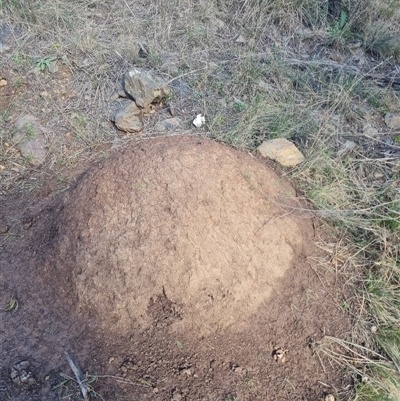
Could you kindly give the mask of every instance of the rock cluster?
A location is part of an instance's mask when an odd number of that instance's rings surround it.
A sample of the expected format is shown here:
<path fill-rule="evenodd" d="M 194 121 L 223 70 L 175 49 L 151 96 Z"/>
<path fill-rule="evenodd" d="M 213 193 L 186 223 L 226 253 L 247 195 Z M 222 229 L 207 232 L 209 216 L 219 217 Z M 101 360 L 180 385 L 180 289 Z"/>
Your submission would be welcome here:
<path fill-rule="evenodd" d="M 10 376 L 12 381 L 16 384 L 21 386 L 22 385 L 32 386 L 32 385 L 36 384 L 36 381 L 32 374 L 33 373 L 28 370 L 30 363 L 27 359 L 16 364 L 12 367 Z"/>
<path fill-rule="evenodd" d="M 151 114 L 155 111 L 156 105 L 161 103 L 163 99 L 168 98 L 172 92 L 170 87 L 157 76 L 151 72 L 137 69 L 133 69 L 124 74 L 123 79 L 118 88 L 118 96 L 127 99 L 123 102 L 111 119 L 119 130 L 129 133 L 137 133 L 143 131 L 143 124 L 142 117 L 147 114 Z"/>

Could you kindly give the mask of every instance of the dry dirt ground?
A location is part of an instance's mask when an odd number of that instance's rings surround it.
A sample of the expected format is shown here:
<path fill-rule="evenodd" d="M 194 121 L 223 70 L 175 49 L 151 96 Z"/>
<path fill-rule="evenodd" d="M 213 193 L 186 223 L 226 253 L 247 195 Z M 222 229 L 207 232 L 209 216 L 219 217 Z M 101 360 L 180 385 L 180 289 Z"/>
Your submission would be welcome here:
<path fill-rule="evenodd" d="M 64 356 L 65 351 L 72 355 L 86 376 L 91 396 L 106 400 L 321 400 L 328 393 L 339 395 L 351 383 L 344 373 L 314 352 L 313 345 L 327 335 L 345 338 L 352 329 L 340 299 L 342 285 L 334 274 L 317 266 L 315 260 L 323 255 L 316 245 L 323 232 L 291 186 L 271 169 L 266 161 L 206 139 L 190 137 L 172 137 L 138 141 L 123 149 L 113 150 L 108 158 L 92 166 L 67 191 L 51 192 L 45 185 L 32 203 L 33 196 L 5 199 L 0 218 L 4 244 L 1 260 L 1 301 L 4 305 L 14 295 L 18 301 L 18 310 L 1 314 L 1 400 L 82 400 L 82 395 Z M 14 365 L 25 360 L 30 362 L 25 372 L 31 372 L 31 385 L 18 385 L 9 378 Z"/>

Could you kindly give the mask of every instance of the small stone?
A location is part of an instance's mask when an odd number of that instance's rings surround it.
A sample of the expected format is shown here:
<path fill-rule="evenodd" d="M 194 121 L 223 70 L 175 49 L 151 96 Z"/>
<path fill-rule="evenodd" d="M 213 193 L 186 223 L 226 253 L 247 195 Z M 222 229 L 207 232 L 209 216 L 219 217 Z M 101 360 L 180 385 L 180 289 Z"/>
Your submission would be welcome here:
<path fill-rule="evenodd" d="M 51 97 L 51 93 L 50 95 L 47 91 L 44 91 L 40 93 L 40 95 L 43 99 L 47 99 Z"/>
<path fill-rule="evenodd" d="M 118 128 L 122 131 L 132 133 L 137 133 L 142 131 L 143 129 L 143 124 L 140 118 L 140 117 L 132 115 L 133 116 L 128 116 L 124 117 L 120 116 L 117 116 L 115 123 Z"/>
<path fill-rule="evenodd" d="M 124 82 L 123 80 L 124 89 L 135 101 L 138 106 L 145 107 L 155 102 L 159 102 L 164 98 L 168 97 L 171 93 L 171 88 L 158 77 L 154 75 L 149 71 L 143 71 L 136 69 L 127 72 L 124 76 Z"/>
<path fill-rule="evenodd" d="M 46 149 L 47 143 L 46 139 L 44 135 L 45 130 L 34 116 L 30 115 L 24 115 L 18 119 L 15 125 L 16 131 L 13 137 L 13 141 L 17 146 L 22 156 L 27 158 L 30 164 L 36 166 L 43 162 L 47 153 Z"/>
<path fill-rule="evenodd" d="M 57 73 L 59 69 L 58 70 L 58 65 L 57 61 L 55 61 L 51 63 L 50 64 L 48 67 L 48 71 L 53 74 Z"/>
<path fill-rule="evenodd" d="M 26 370 L 29 366 L 30 362 L 26 360 L 22 361 L 14 365 L 14 369 L 18 370 L 19 371 Z"/>
<path fill-rule="evenodd" d="M 180 393 L 176 392 L 173 394 L 173 398 L 172 396 L 171 401 L 181 401 L 183 397 L 182 396 Z"/>
<path fill-rule="evenodd" d="M 370 125 L 372 124 L 367 123 L 363 128 L 364 135 L 365 134 L 371 136 L 376 136 L 378 134 L 378 130 Z"/>
<path fill-rule="evenodd" d="M 327 401 L 335 401 L 335 397 L 331 394 L 327 394 L 329 395 L 326 395 L 324 400 Z"/>
<path fill-rule="evenodd" d="M 387 113 L 385 117 L 385 122 L 388 127 L 392 129 L 399 129 L 400 127 L 400 115 L 395 115 L 391 113 Z"/>
<path fill-rule="evenodd" d="M 141 114 L 141 110 L 138 108 L 134 102 L 130 102 L 128 105 L 118 111 L 112 119 L 113 119 L 117 128 L 125 132 L 134 133 L 141 132 L 143 129 L 143 124 L 141 118 L 138 116 Z"/>
<path fill-rule="evenodd" d="M 19 376 L 19 374 L 18 369 L 17 371 L 14 367 L 11 372 L 10 376 L 13 381 Z"/>
<path fill-rule="evenodd" d="M 374 325 L 370 327 L 370 331 L 373 333 L 376 333 L 378 329 L 377 326 Z"/>
<path fill-rule="evenodd" d="M 245 44 L 247 42 L 245 38 L 241 35 L 239 35 L 237 39 L 236 38 L 235 42 L 241 44 Z"/>
<path fill-rule="evenodd" d="M 185 375 L 188 376 L 188 377 L 192 375 L 191 370 L 189 369 L 185 369 L 181 371 L 181 375 Z"/>
<path fill-rule="evenodd" d="M 117 89 L 117 95 L 122 98 L 127 98 L 128 96 L 124 88 L 122 80 L 118 80 L 116 85 Z"/>
<path fill-rule="evenodd" d="M 296 147 L 293 143 L 284 138 L 271 139 L 273 140 L 264 141 L 257 149 L 263 157 L 268 157 L 278 162 L 283 166 L 295 166 L 305 160 L 304 156 Z"/>
<path fill-rule="evenodd" d="M 174 118 L 169 118 L 157 123 L 156 128 L 157 130 L 161 131 L 168 130 L 172 130 L 179 127 L 181 125 L 182 121 L 181 119 L 177 117 L 172 117 Z"/>
<path fill-rule="evenodd" d="M 5 224 L 4 224 L 0 222 L 0 234 L 5 234 L 9 231 L 10 227 L 9 225 Z"/>
<path fill-rule="evenodd" d="M 1 79 L 0 82 L 0 87 L 8 86 L 6 85 L 8 84 L 6 79 Z"/>
<path fill-rule="evenodd" d="M 29 377 L 28 380 L 28 386 L 32 386 L 32 385 L 36 384 L 36 380 L 32 377 Z"/>
<path fill-rule="evenodd" d="M 27 373 L 24 369 L 21 373 L 20 378 L 21 383 L 26 384 L 27 384 L 30 376 L 29 377 L 29 373 Z"/>

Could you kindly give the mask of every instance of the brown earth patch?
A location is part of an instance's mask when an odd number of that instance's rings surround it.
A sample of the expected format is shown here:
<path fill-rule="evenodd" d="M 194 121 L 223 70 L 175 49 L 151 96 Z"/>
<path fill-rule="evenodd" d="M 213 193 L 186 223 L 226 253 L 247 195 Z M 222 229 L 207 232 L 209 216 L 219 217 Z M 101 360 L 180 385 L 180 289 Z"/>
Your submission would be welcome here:
<path fill-rule="evenodd" d="M 139 400 L 316 400 L 342 386 L 344 378 L 328 363 L 323 367 L 308 345 L 311 339 L 320 339 L 326 334 L 343 337 L 349 328 L 349 323 L 327 289 L 332 287 L 335 278 L 323 270 L 317 277 L 310 265 L 317 252 L 313 244 L 316 238 L 311 214 L 304 212 L 293 188 L 263 163 L 249 155 L 204 139 L 173 137 L 143 141 L 113 155 L 84 174 L 73 189 L 30 206 L 26 203 L 12 210 L 10 201 L 4 207 L 3 225 L 12 227 L 6 235 L 15 237 L 5 243 L 2 261 L 2 303 L 15 294 L 21 305 L 15 313 L 2 313 L 2 378 L 8 394 L 31 399 L 79 399 L 78 389 L 60 386 L 60 371 L 70 374 L 62 355 L 63 350 L 70 350 L 84 370 L 99 377 L 93 388 L 105 399 Z M 10 381 L 9 371 L 14 364 L 28 358 L 37 383 L 29 387 L 19 387 Z M 274 352 L 279 346 L 288 351 L 283 364 L 275 360 Z"/>

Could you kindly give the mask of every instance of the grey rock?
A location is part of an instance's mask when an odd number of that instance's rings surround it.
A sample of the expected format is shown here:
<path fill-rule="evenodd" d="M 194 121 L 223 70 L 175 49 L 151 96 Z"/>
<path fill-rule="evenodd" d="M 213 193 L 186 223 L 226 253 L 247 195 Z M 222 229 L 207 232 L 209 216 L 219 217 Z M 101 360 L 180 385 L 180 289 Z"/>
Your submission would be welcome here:
<path fill-rule="evenodd" d="M 17 371 L 21 371 L 27 369 L 29 367 L 30 363 L 28 360 L 23 360 L 25 361 L 22 361 L 14 365 L 14 369 L 19 370 Z"/>
<path fill-rule="evenodd" d="M 136 69 L 127 72 L 124 76 L 124 89 L 135 101 L 138 106 L 145 107 L 156 101 L 161 101 L 161 99 L 168 97 L 171 93 L 171 89 L 158 77 L 148 71 L 143 71 Z"/>
<path fill-rule="evenodd" d="M 124 81 L 119 79 L 116 84 L 118 96 L 122 98 L 127 98 L 128 96 L 124 88 L 123 82 Z"/>
<path fill-rule="evenodd" d="M 114 119 L 115 124 L 117 128 L 125 132 L 134 133 L 139 132 L 143 130 L 143 124 L 140 115 L 141 111 L 134 102 L 130 102 L 127 106 L 121 109 L 115 114 Z"/>
<path fill-rule="evenodd" d="M 159 131 L 172 130 L 179 127 L 182 123 L 182 120 L 178 117 L 172 117 L 174 118 L 170 118 L 160 121 L 162 122 L 157 123 L 155 128 Z"/>
<path fill-rule="evenodd" d="M 138 114 L 140 114 L 140 110 L 132 100 L 121 98 L 122 99 L 117 99 L 111 102 L 110 103 L 110 120 L 115 123 L 115 119 L 117 115 L 117 114 L 123 112 L 126 108 L 129 113 L 129 109 L 133 112 L 137 111 Z"/>
<path fill-rule="evenodd" d="M 392 129 L 399 129 L 400 127 L 400 115 L 395 115 L 391 113 L 387 113 L 385 117 L 385 122 L 388 127 Z"/>
<path fill-rule="evenodd" d="M 188 97 L 191 93 L 191 89 L 187 83 L 181 79 L 175 79 L 177 80 L 171 82 L 171 87 L 173 88 L 174 92 L 177 96 L 184 97 Z"/>
<path fill-rule="evenodd" d="M 31 378 L 31 374 L 29 371 L 29 373 L 24 370 L 23 370 L 20 375 L 20 379 L 21 383 L 26 384 L 28 383 L 30 376 Z"/>
<path fill-rule="evenodd" d="M 10 376 L 13 381 L 19 376 L 19 374 L 18 369 L 17 371 L 14 367 L 11 372 Z"/>
<path fill-rule="evenodd" d="M 54 61 L 50 63 L 48 67 L 49 72 L 53 74 L 57 73 L 59 70 L 57 61 Z"/>
<path fill-rule="evenodd" d="M 272 139 L 273 140 L 264 141 L 257 149 L 262 156 L 271 158 L 279 163 L 283 166 L 289 166 L 287 167 L 295 166 L 305 160 L 304 155 L 298 150 L 294 144 L 286 139 L 282 138 Z"/>
<path fill-rule="evenodd" d="M 42 163 L 46 156 L 47 152 L 46 150 L 47 142 L 44 134 L 45 130 L 39 122 L 37 118 L 31 115 L 24 115 L 18 119 L 15 125 L 16 131 L 13 137 L 13 141 L 17 146 L 22 156 L 28 158 L 30 164 L 36 166 Z"/>
<path fill-rule="evenodd" d="M 379 134 L 377 129 L 373 127 L 370 123 L 368 123 L 364 125 L 363 130 L 364 134 L 368 135 L 373 137 Z"/>
<path fill-rule="evenodd" d="M 235 42 L 241 44 L 245 44 L 247 42 L 245 38 L 241 35 L 239 35 L 237 39 L 236 38 Z"/>

